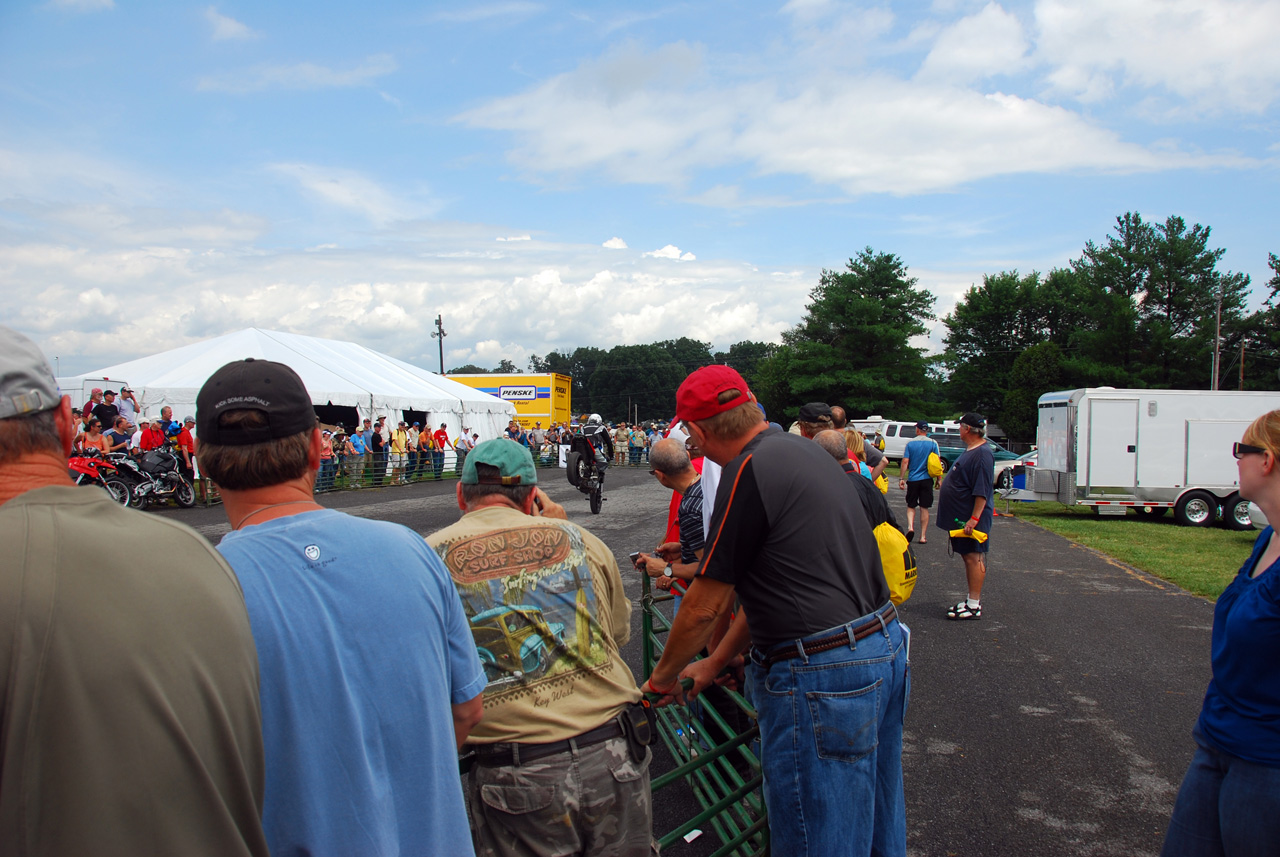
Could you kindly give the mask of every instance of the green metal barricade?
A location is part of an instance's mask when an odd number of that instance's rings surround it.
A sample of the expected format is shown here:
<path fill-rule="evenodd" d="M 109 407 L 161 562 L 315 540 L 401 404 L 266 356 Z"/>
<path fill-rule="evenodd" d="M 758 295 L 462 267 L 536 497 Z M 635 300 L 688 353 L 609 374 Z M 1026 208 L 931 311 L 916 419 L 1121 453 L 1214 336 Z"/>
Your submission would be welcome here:
<path fill-rule="evenodd" d="M 764 857 L 770 853 L 767 819 L 761 788 L 761 766 L 752 748 L 760 733 L 754 709 L 740 694 L 722 689 L 716 695 L 717 705 L 710 704 L 707 694 L 690 706 L 672 705 L 658 710 L 658 732 L 676 767 L 652 779 L 651 788 L 654 793 L 680 782 L 688 785 L 699 807 L 699 812 L 658 838 L 664 851 L 694 830 L 710 830 L 719 840 L 720 846 L 710 857 Z M 661 655 L 672 622 L 663 608 L 673 603 L 675 596 L 651 589 L 647 574 L 643 579 L 642 645 L 645 675 L 650 674 Z"/>

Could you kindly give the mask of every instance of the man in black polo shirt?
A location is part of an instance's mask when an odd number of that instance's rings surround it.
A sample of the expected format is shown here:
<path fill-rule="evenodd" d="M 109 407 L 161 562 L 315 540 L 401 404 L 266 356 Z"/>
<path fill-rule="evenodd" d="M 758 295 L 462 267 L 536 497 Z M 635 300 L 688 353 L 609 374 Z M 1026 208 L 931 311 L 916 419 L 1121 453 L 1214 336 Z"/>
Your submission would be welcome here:
<path fill-rule="evenodd" d="M 743 379 L 729 366 L 712 365 L 693 372 L 677 391 L 677 414 L 706 456 L 723 467 L 704 557 L 674 623 L 662 657 L 643 689 L 672 698 L 680 693 L 677 680 L 683 674 L 695 679 L 695 692 L 705 687 L 728 660 L 752 643 L 748 679 L 759 719 L 771 840 L 777 854 L 905 855 L 905 819 L 901 763 L 902 723 L 907 701 L 906 629 L 897 621 L 867 516 L 850 480 L 827 452 L 808 440 L 768 427 Z M 711 657 L 692 666 L 686 664 L 707 642 L 720 617 L 733 607 L 735 596 L 741 600 L 742 613 Z"/>

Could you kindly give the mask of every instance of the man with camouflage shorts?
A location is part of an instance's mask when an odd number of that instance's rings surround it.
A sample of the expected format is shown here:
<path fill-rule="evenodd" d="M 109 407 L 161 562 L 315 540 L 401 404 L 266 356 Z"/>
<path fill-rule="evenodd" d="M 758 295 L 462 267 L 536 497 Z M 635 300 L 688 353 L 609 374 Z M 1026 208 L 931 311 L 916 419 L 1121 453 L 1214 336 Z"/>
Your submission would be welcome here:
<path fill-rule="evenodd" d="M 471 732 L 464 753 L 464 786 L 477 856 L 484 857 L 566 854 L 624 857 L 657 853 L 652 838 L 648 745 L 653 733 L 632 674 L 619 654 L 629 637 L 630 606 L 614 556 L 600 540 L 568 521 L 563 509 L 536 486 L 537 472 L 528 449 L 500 438 L 480 443 L 467 455 L 456 491 L 462 520 L 426 538 L 444 561 L 458 589 L 487 678 L 483 721 Z"/>

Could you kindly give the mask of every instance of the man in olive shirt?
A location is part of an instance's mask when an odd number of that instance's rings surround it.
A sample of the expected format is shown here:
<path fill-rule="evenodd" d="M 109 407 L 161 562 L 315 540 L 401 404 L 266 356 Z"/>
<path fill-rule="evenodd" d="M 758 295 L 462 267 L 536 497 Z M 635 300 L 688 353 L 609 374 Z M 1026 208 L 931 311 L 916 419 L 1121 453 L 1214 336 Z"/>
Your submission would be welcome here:
<path fill-rule="evenodd" d="M 46 360 L 31 340 L 0 326 L 0 541 L 7 554 L 0 571 L 0 851 L 6 854 L 135 857 L 142 855 L 268 855 L 261 824 L 264 766 L 259 707 L 257 661 L 245 605 L 235 576 L 208 543 L 179 523 L 121 508 L 96 488 L 74 487 L 66 473 L 66 457 L 76 430 L 68 396 L 60 396 Z M 131 553 L 110 545 L 144 545 L 152 555 L 164 558 L 163 568 L 141 567 Z"/>

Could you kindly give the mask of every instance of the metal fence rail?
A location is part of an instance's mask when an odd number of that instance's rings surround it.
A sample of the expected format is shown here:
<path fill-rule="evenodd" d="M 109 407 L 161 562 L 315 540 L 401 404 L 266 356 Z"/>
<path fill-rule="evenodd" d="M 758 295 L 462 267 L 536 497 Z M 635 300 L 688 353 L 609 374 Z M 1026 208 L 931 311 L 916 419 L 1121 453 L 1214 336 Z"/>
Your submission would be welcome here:
<path fill-rule="evenodd" d="M 701 811 L 658 838 L 664 850 L 695 829 L 709 827 L 722 843 L 711 857 L 765 857 L 769 852 L 767 816 L 761 791 L 762 776 L 759 760 L 751 745 L 760 736 L 755 710 L 740 694 L 721 688 L 716 694 L 717 704 L 709 704 L 708 695 L 689 706 L 672 705 L 658 710 L 658 734 L 677 767 L 651 780 L 653 793 L 682 781 L 690 788 Z M 672 622 L 660 607 L 675 600 L 672 594 L 651 591 L 649 576 L 643 577 L 642 647 L 645 674 L 649 674 L 661 655 Z"/>

